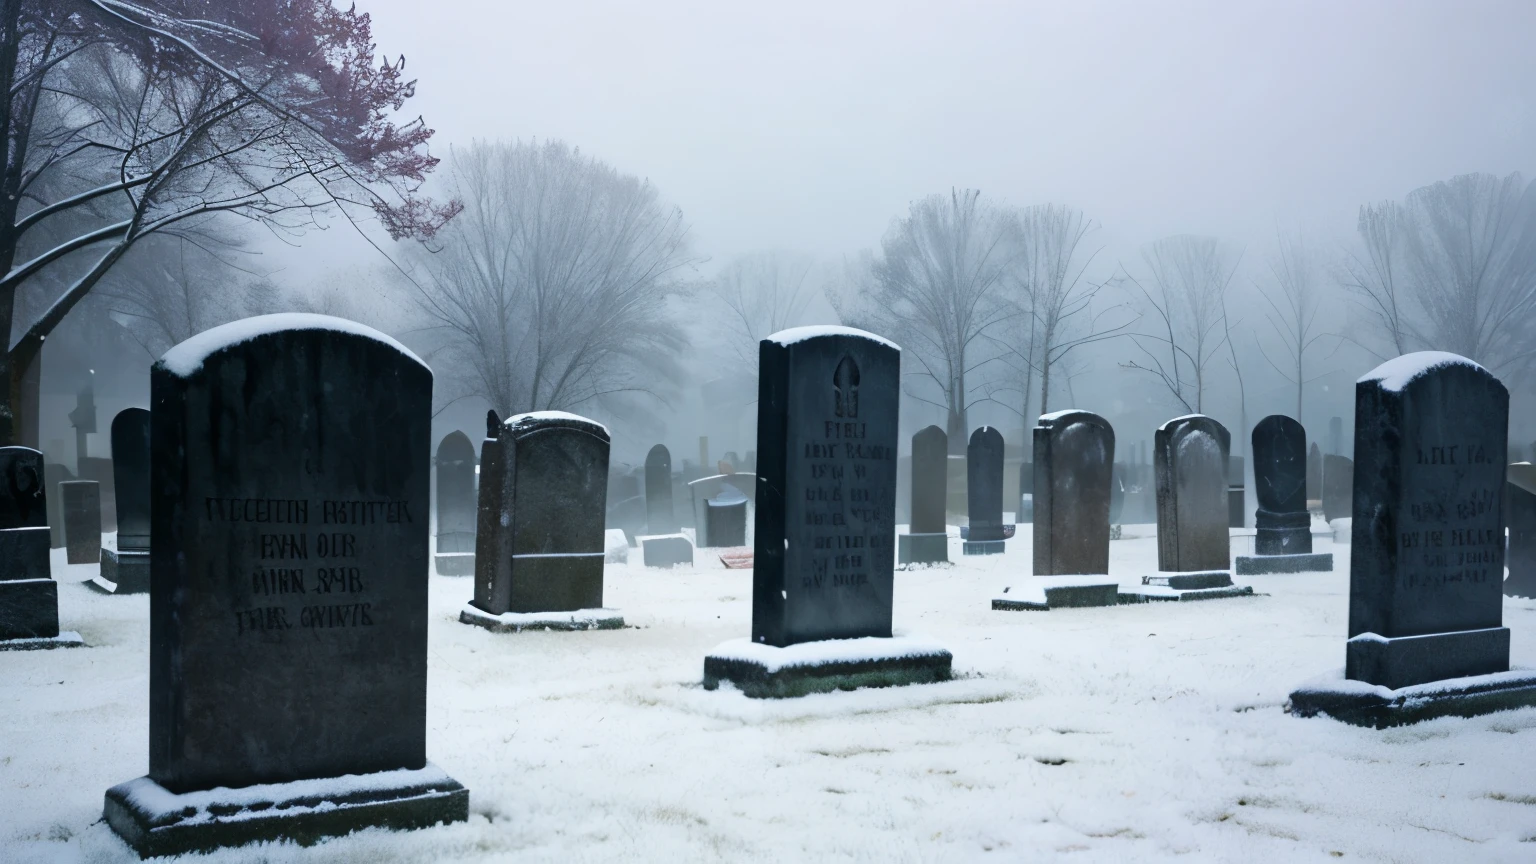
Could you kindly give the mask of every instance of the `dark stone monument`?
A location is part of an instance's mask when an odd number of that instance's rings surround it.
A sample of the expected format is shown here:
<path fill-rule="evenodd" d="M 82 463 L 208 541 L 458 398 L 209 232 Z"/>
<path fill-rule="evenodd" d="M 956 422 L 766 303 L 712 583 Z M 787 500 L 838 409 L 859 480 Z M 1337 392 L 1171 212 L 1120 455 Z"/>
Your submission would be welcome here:
<path fill-rule="evenodd" d="M 964 555 L 1001 554 L 1005 548 L 1002 502 L 1004 439 L 995 427 L 983 426 L 971 434 L 967 449 L 968 532 L 962 548 Z"/>
<path fill-rule="evenodd" d="M 88 584 L 110 594 L 136 594 L 149 592 L 150 560 L 150 411 L 135 407 L 120 411 L 111 424 L 112 461 L 115 477 L 115 491 L 118 525 L 115 549 L 101 549 L 101 574 Z"/>
<path fill-rule="evenodd" d="M 923 640 L 891 636 L 900 348 L 877 336 L 846 327 L 809 327 L 783 331 L 760 342 L 757 447 L 758 494 L 754 539 L 752 638 L 723 643 L 704 660 L 704 687 L 712 690 L 725 680 L 752 696 L 794 696 L 808 692 L 944 680 L 950 676 L 950 652 Z"/>
<path fill-rule="evenodd" d="M 603 608 L 604 520 L 610 438 L 604 425 L 566 412 L 548 411 L 513 416 L 499 427 L 496 447 L 482 450 L 481 511 L 477 552 L 477 575 L 473 599 L 461 610 L 460 621 L 496 631 L 535 629 L 611 629 L 624 626 L 617 611 Z M 488 486 L 501 487 L 487 495 Z"/>
<path fill-rule="evenodd" d="M 1345 456 L 1329 454 L 1324 457 L 1323 491 L 1322 502 L 1325 520 L 1330 522 L 1335 519 L 1350 518 L 1352 511 L 1353 483 L 1353 461 Z"/>
<path fill-rule="evenodd" d="M 1360 379 L 1356 386 L 1354 507 L 1352 521 L 1350 609 L 1344 678 L 1313 683 L 1290 695 L 1292 712 L 1306 717 L 1320 712 L 1359 725 L 1395 725 L 1447 714 L 1464 716 L 1536 703 L 1536 672 L 1509 673 L 1510 631 L 1502 625 L 1503 518 L 1508 393 L 1499 380 L 1471 360 L 1442 352 L 1419 352 L 1390 360 Z"/>
<path fill-rule="evenodd" d="M 450 576 L 474 575 L 477 521 L 476 462 L 473 444 L 463 432 L 455 431 L 444 437 L 439 445 L 436 456 L 437 481 L 436 486 L 436 539 L 435 566 L 438 574 Z"/>
<path fill-rule="evenodd" d="M 931 425 L 917 432 L 912 438 L 911 483 L 911 518 L 909 533 L 898 535 L 898 557 L 901 564 L 921 564 L 948 563 L 947 550 L 948 533 L 945 516 L 948 449 L 947 434 L 939 427 Z"/>
<path fill-rule="evenodd" d="M 93 480 L 79 480 L 60 483 L 63 512 L 65 545 L 68 563 L 72 565 L 100 562 L 102 528 L 101 517 L 100 484 Z"/>
<path fill-rule="evenodd" d="M 696 540 L 699 548 L 732 548 L 746 545 L 748 520 L 751 515 L 752 501 L 756 493 L 756 477 L 749 474 L 734 473 L 697 479 L 688 484 L 696 527 Z"/>
<path fill-rule="evenodd" d="M 204 332 L 171 349 L 151 369 L 151 583 L 149 775 L 108 789 L 104 819 L 143 857 L 286 839 L 304 843 L 369 827 L 414 828 L 467 819 L 468 790 L 426 760 L 428 521 L 432 374 L 424 364 L 387 336 L 349 321 L 318 315 L 284 314 L 245 319 Z"/>
<path fill-rule="evenodd" d="M 1505 563 L 1509 575 L 1503 581 L 1503 592 L 1506 596 L 1536 598 L 1536 466 L 1523 462 L 1507 466 L 1505 517 L 1508 530 L 1507 549 Z"/>
<path fill-rule="evenodd" d="M 1320 501 L 1322 492 L 1322 455 L 1317 443 L 1313 442 L 1306 456 L 1305 492 L 1307 501 Z"/>
<path fill-rule="evenodd" d="M 1109 578 L 1110 503 L 1112 495 L 1115 434 L 1105 418 L 1087 411 L 1070 410 L 1043 415 L 1033 430 L 1033 499 L 1035 509 L 1033 527 L 1033 577 L 1011 586 L 991 603 L 994 610 L 1037 610 L 1055 607 L 1105 606 L 1118 603 L 1118 583 Z"/>
<path fill-rule="evenodd" d="M 645 489 L 648 523 L 648 533 L 654 535 L 675 534 L 681 529 L 673 507 L 672 466 L 669 451 L 663 444 L 656 444 L 648 453 L 645 465 Z M 701 449 L 708 445 L 701 442 Z"/>
<path fill-rule="evenodd" d="M 0 447 L 0 650 L 78 646 L 82 644 L 78 633 L 60 633 L 58 617 L 57 584 L 50 575 L 50 547 L 42 454 L 30 447 Z"/>
<path fill-rule="evenodd" d="M 1306 506 L 1307 441 L 1305 429 L 1298 421 L 1284 415 L 1269 415 L 1256 425 L 1251 436 L 1258 506 L 1256 517 L 1255 556 L 1237 556 L 1236 567 L 1239 575 L 1331 571 L 1333 563 L 1332 553 L 1312 553 L 1311 515 Z"/>

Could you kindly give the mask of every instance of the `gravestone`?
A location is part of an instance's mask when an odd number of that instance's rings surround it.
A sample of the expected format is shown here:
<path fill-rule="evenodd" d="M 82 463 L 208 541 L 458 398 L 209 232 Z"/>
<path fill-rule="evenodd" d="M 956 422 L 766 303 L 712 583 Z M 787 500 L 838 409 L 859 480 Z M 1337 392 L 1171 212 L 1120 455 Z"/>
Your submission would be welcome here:
<path fill-rule="evenodd" d="M 151 559 L 149 774 L 106 792 L 105 821 L 143 857 L 282 839 L 308 841 L 369 827 L 413 828 L 467 819 L 468 790 L 426 760 L 428 521 L 432 375 L 426 365 L 389 337 L 356 323 L 321 315 L 285 314 L 245 319 L 204 332 L 172 348 L 151 368 Z"/>
<path fill-rule="evenodd" d="M 548 411 L 514 415 L 498 428 L 495 473 L 489 473 L 487 457 L 482 454 L 480 544 L 477 548 L 477 574 L 473 599 L 461 609 L 460 621 L 500 632 L 513 632 L 530 629 L 578 630 L 622 628 L 624 619 L 615 610 L 603 608 L 604 521 L 610 439 L 607 429 L 600 423 L 566 412 Z M 497 485 L 500 490 L 487 497 L 484 489 Z"/>
<path fill-rule="evenodd" d="M 910 498 L 911 518 L 908 534 L 898 535 L 899 561 L 902 565 L 918 564 L 947 563 L 947 528 L 945 516 L 948 449 L 947 435 L 939 426 L 931 425 L 917 432 L 912 439 Z"/>
<path fill-rule="evenodd" d="M 726 548 L 744 546 L 747 541 L 747 525 L 752 513 L 752 501 L 756 493 L 756 479 L 753 475 L 737 473 L 701 478 L 688 484 L 696 528 L 697 545 L 701 548 Z"/>
<path fill-rule="evenodd" d="M 921 639 L 892 637 L 892 612 L 898 407 L 900 399 L 900 349 L 880 337 L 847 327 L 806 327 L 779 332 L 760 343 L 757 443 L 758 487 L 754 547 L 752 636 L 719 645 L 704 661 L 704 686 L 711 691 L 727 680 L 750 696 L 791 696 L 813 691 L 943 680 L 949 678 L 950 652 Z"/>
<path fill-rule="evenodd" d="M 1305 491 L 1308 502 L 1315 501 L 1320 501 L 1322 492 L 1322 455 L 1317 443 L 1313 442 L 1307 454 L 1306 460 Z"/>
<path fill-rule="evenodd" d="M 1443 352 L 1418 352 L 1386 362 L 1357 381 L 1354 444 L 1355 469 L 1350 578 L 1350 601 L 1344 677 L 1315 683 L 1291 694 L 1292 712 L 1306 717 L 1320 712 L 1358 725 L 1391 726 L 1447 714 L 1464 716 L 1536 703 L 1536 672 L 1509 673 L 1510 632 L 1503 624 L 1504 518 L 1502 508 L 1506 468 L 1507 390 L 1496 377 L 1468 359 Z"/>
<path fill-rule="evenodd" d="M 645 491 L 647 510 L 648 533 L 655 535 L 675 534 L 679 531 L 680 526 L 674 510 L 671 461 L 669 452 L 664 445 L 656 444 L 648 453 L 645 464 Z M 706 444 L 707 439 L 701 439 L 701 453 Z"/>
<path fill-rule="evenodd" d="M 1307 441 L 1304 427 L 1294 419 L 1283 415 L 1269 415 L 1256 425 L 1251 436 L 1258 506 L 1256 517 L 1255 556 L 1241 555 L 1235 559 L 1238 575 L 1306 572 L 1332 570 L 1332 553 L 1312 553 L 1311 513 L 1306 508 Z"/>
<path fill-rule="evenodd" d="M 1105 606 L 1118 603 L 1118 583 L 1109 578 L 1110 505 L 1112 494 L 1115 433 L 1106 419 L 1089 411 L 1067 410 L 1041 416 L 1033 432 L 1033 463 L 1034 467 L 1033 577 L 1010 585 L 1001 597 L 994 598 L 992 608 L 1004 610 L 1042 610 L 1057 607 Z"/>
<path fill-rule="evenodd" d="M 111 594 L 136 594 L 149 592 L 150 558 L 150 412 L 142 408 L 128 408 L 118 413 L 111 425 L 112 464 L 114 468 L 117 521 L 116 549 L 101 549 L 101 573 L 88 584 Z"/>
<path fill-rule="evenodd" d="M 967 461 L 968 531 L 962 549 L 964 555 L 1001 554 L 1005 547 L 1002 513 L 1002 481 L 1004 454 L 1004 440 L 996 427 L 982 426 L 972 433 L 967 448 Z"/>
<path fill-rule="evenodd" d="M 45 462 L 44 474 L 47 502 L 47 523 L 50 527 L 50 548 L 65 548 L 62 498 L 58 485 L 63 482 L 78 479 L 63 463 Z"/>
<path fill-rule="evenodd" d="M 49 529 L 46 522 L 47 510 L 43 458 L 39 451 L 25 447 L 0 447 L 0 650 L 76 646 L 82 644 L 78 633 L 61 633 L 59 628 L 57 583 L 51 578 Z"/>
<path fill-rule="evenodd" d="M 1322 502 L 1325 520 L 1331 522 L 1336 519 L 1350 518 L 1352 510 L 1353 484 L 1353 461 L 1348 457 L 1330 454 L 1324 457 L 1323 492 Z"/>
<path fill-rule="evenodd" d="M 693 564 L 693 545 L 684 534 L 672 534 L 668 535 L 648 535 L 640 538 L 643 556 L 643 562 L 646 567 L 667 568 Z"/>
<path fill-rule="evenodd" d="M 1327 455 L 1343 456 L 1343 426 L 1341 417 L 1331 417 L 1329 421 L 1329 450 Z"/>
<path fill-rule="evenodd" d="M 1527 461 L 1509 465 L 1507 469 L 1506 504 L 1505 518 L 1508 528 L 1508 544 L 1505 562 L 1508 574 L 1503 581 L 1503 593 L 1507 596 L 1536 599 L 1536 467 Z"/>
<path fill-rule="evenodd" d="M 67 562 L 72 565 L 79 564 L 100 563 L 102 524 L 101 515 L 100 484 L 93 480 L 65 481 L 59 485 L 62 499 L 64 534 Z"/>
<path fill-rule="evenodd" d="M 463 432 L 455 431 L 444 437 L 437 450 L 435 462 L 437 471 L 436 496 L 436 539 L 435 566 L 438 574 L 453 576 L 474 575 L 477 521 L 476 462 L 473 444 Z"/>

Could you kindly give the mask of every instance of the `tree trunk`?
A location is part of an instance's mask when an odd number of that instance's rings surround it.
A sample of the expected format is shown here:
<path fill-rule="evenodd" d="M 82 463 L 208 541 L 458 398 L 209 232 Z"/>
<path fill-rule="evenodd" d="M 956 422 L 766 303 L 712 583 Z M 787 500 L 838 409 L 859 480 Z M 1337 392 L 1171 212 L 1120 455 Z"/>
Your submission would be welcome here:
<path fill-rule="evenodd" d="M 3 358 L 4 369 L 0 376 L 0 444 L 39 448 L 41 340 L 29 337 L 22 340 Z"/>

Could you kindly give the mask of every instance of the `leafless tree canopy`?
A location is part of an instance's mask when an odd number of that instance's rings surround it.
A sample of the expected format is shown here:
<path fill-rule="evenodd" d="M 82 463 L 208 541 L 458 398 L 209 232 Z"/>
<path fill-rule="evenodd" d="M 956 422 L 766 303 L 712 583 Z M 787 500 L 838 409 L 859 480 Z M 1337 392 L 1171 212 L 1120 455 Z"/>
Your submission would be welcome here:
<path fill-rule="evenodd" d="M 1124 364 L 1155 376 L 1186 411 L 1203 412 L 1204 393 L 1210 381 L 1211 364 L 1226 343 L 1226 294 L 1242 255 L 1213 237 L 1178 235 L 1156 241 L 1143 251 L 1144 278 L 1127 277 L 1145 302 L 1144 317 L 1153 322 L 1153 326 L 1131 336 L 1141 356 Z"/>
<path fill-rule="evenodd" d="M 726 264 L 717 275 L 711 286 L 716 299 L 724 309 L 724 325 L 730 350 L 745 367 L 756 373 L 758 366 L 758 345 L 763 338 L 799 322 L 812 298 L 808 283 L 815 261 L 811 256 L 782 251 L 767 251 L 738 256 Z"/>
<path fill-rule="evenodd" d="M 1267 306 L 1267 319 L 1280 346 L 1274 357 L 1261 341 L 1260 348 L 1267 362 L 1287 381 L 1295 387 L 1296 403 L 1294 419 L 1302 421 L 1304 390 L 1308 380 L 1306 360 L 1326 343 L 1330 335 L 1319 322 L 1325 276 L 1317 259 L 1299 238 L 1282 236 L 1277 237 L 1277 250 L 1267 263 L 1269 279 L 1257 287 Z"/>
<path fill-rule="evenodd" d="M 575 407 L 601 397 L 647 390 L 656 376 L 670 374 L 684 338 L 665 308 L 667 297 L 683 288 L 683 272 L 692 265 L 687 226 L 680 211 L 663 203 L 650 183 L 622 173 L 559 141 L 477 144 L 451 154 L 449 177 L 452 192 L 465 208 L 442 235 L 444 246 L 437 254 L 424 256 L 423 307 L 445 339 L 443 368 L 460 368 L 467 389 L 504 414 Z"/>

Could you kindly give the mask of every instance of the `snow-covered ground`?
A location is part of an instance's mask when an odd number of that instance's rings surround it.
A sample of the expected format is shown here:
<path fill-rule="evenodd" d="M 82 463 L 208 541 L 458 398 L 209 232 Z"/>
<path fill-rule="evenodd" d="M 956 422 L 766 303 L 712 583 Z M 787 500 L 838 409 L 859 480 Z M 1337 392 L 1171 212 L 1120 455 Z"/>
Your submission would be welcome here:
<path fill-rule="evenodd" d="M 1002 556 L 961 558 L 958 538 L 950 542 L 954 567 L 897 573 L 895 626 L 945 642 L 963 679 L 941 684 L 763 702 L 699 687 L 703 657 L 716 644 L 749 633 L 751 572 L 727 570 L 702 550 L 693 569 L 648 572 L 638 562 L 608 565 L 606 605 L 620 608 L 631 628 L 617 631 L 497 634 L 456 622 L 471 580 L 432 576 L 428 757 L 471 789 L 470 823 L 410 833 L 364 832 L 306 849 L 287 844 L 217 853 L 219 861 L 336 862 L 559 860 L 1140 861 L 1536 861 L 1536 709 L 1380 731 L 1287 716 L 1281 708 L 1292 687 L 1343 663 L 1348 591 L 1348 547 L 1337 547 L 1335 574 L 1241 578 L 1268 596 L 1195 603 L 1013 613 L 990 611 L 990 598 L 1029 572 L 1030 548 L 1026 530 Z M 137 860 L 100 820 L 103 791 L 147 770 L 148 598 L 103 596 L 70 583 L 60 587 L 62 625 L 80 632 L 92 648 L 0 654 L 0 861 Z M 1155 568 L 1155 540 L 1128 525 L 1129 539 L 1112 543 L 1112 575 L 1129 582 Z M 1505 600 L 1516 666 L 1536 666 L 1536 601 Z M 65 567 L 56 549 L 55 576 L 74 583 L 95 575 L 95 566 Z"/>

